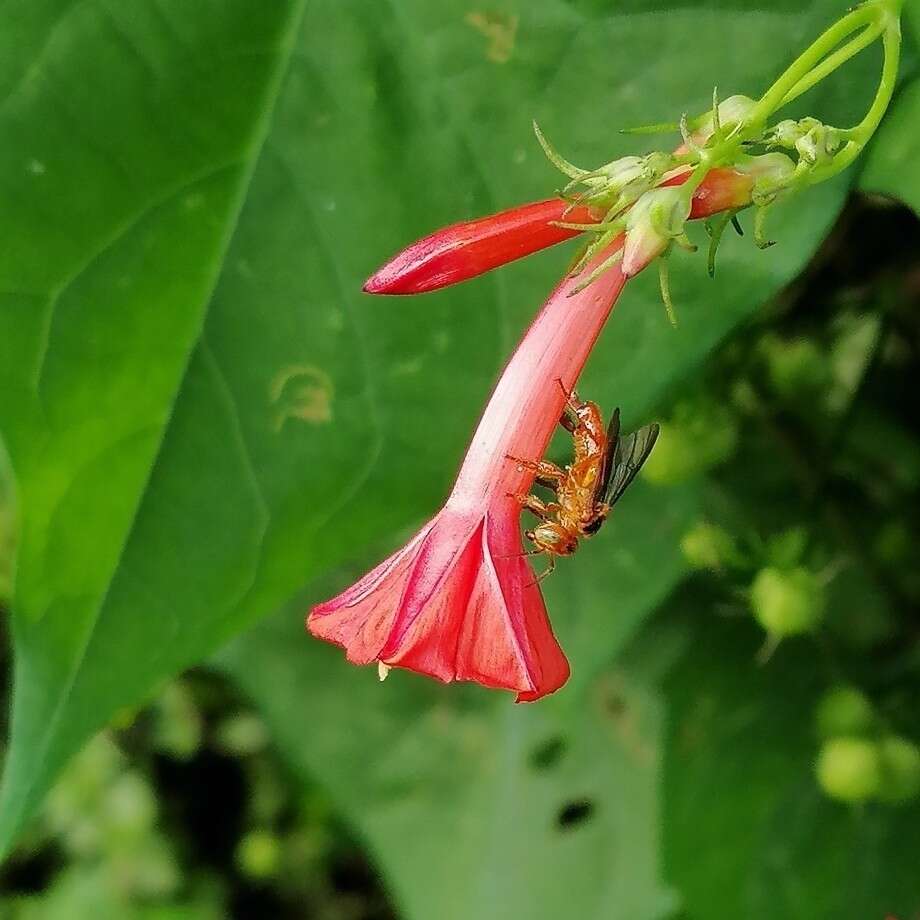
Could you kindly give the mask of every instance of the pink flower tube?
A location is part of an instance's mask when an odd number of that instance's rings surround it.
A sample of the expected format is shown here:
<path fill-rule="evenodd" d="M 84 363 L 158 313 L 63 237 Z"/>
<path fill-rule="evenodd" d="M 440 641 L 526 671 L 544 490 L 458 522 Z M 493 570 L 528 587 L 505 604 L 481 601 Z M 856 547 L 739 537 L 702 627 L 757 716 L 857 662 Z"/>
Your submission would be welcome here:
<path fill-rule="evenodd" d="M 626 280 L 616 265 L 583 290 L 573 293 L 586 273 L 623 244 L 621 238 L 575 277 L 566 277 L 549 298 L 508 363 L 481 418 L 453 490 L 442 510 L 403 547 L 342 594 L 313 608 L 306 621 L 312 635 L 343 646 L 351 662 L 407 668 L 445 681 L 466 680 L 517 692 L 517 701 L 533 701 L 562 687 L 569 675 L 569 665 L 552 631 L 539 587 L 523 552 L 519 523 L 520 506 L 509 494 L 529 491 L 534 475 L 506 456 L 541 459 L 563 410 L 564 396 L 559 381 L 572 388 Z"/>

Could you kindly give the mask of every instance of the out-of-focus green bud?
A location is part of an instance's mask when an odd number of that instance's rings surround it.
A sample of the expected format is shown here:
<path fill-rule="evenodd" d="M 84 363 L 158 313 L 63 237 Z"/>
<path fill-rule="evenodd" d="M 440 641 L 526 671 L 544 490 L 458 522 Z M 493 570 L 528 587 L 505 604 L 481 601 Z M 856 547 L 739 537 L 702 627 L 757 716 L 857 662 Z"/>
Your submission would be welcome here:
<path fill-rule="evenodd" d="M 186 683 L 179 679 L 166 685 L 154 703 L 153 712 L 153 743 L 157 750 L 182 760 L 187 760 L 194 756 L 201 746 L 202 736 L 202 719 L 194 698 Z"/>
<path fill-rule="evenodd" d="M 882 738 L 878 745 L 880 761 L 881 777 L 878 796 L 881 800 L 892 803 L 901 803 L 916 798 L 920 790 L 920 749 L 912 740 L 892 735 Z"/>
<path fill-rule="evenodd" d="M 678 404 L 670 420 L 662 423 L 655 449 L 643 465 L 642 474 L 648 481 L 656 484 L 671 485 L 693 477 L 726 460 L 734 451 L 738 438 L 737 421 L 731 410 L 716 401 L 703 399 Z"/>
<path fill-rule="evenodd" d="M 823 588 L 814 574 L 806 568 L 800 567 L 790 570 L 767 567 L 759 571 L 750 588 L 750 601 L 754 617 L 771 636 L 780 638 L 802 634 L 815 628 L 823 616 L 825 607 L 825 597 Z"/>
<path fill-rule="evenodd" d="M 155 823 L 157 808 L 153 791 L 147 780 L 140 774 L 134 771 L 127 771 L 117 778 L 108 789 L 104 804 L 104 813 L 101 817 L 113 834 L 121 838 L 138 838 L 148 833 Z"/>
<path fill-rule="evenodd" d="M 785 340 L 772 333 L 762 338 L 760 346 L 766 362 L 768 378 L 772 389 L 780 396 L 789 401 L 796 401 L 806 397 L 813 397 L 826 389 L 830 380 L 830 367 L 827 357 L 814 341 L 804 338 Z"/>
<path fill-rule="evenodd" d="M 692 567 L 702 569 L 721 569 L 728 565 L 734 564 L 739 555 L 734 539 L 726 530 L 712 523 L 701 521 L 683 535 L 680 542 L 681 551 L 687 561 Z"/>
<path fill-rule="evenodd" d="M 124 769 L 124 757 L 108 734 L 104 733 L 94 738 L 72 761 L 48 795 L 43 812 L 43 818 L 50 832 L 61 837 L 67 850 L 82 856 L 90 856 L 99 852 L 104 844 L 105 831 L 100 816 L 109 789 Z"/>
<path fill-rule="evenodd" d="M 227 753 L 237 756 L 248 756 L 258 752 L 265 748 L 269 739 L 268 732 L 263 721 L 253 713 L 241 712 L 224 719 L 218 727 L 215 738 L 218 745 Z"/>
<path fill-rule="evenodd" d="M 251 878 L 258 879 L 267 879 L 276 875 L 280 868 L 282 856 L 282 849 L 278 837 L 266 830 L 253 830 L 244 835 L 237 846 L 235 857 L 241 872 Z"/>
<path fill-rule="evenodd" d="M 839 737 L 826 741 L 821 747 L 816 766 L 816 777 L 822 789 L 829 797 L 852 804 L 863 802 L 877 795 L 881 780 L 881 769 L 879 748 L 876 743 L 861 738 Z"/>
<path fill-rule="evenodd" d="M 852 686 L 840 685 L 827 691 L 818 702 L 815 712 L 816 731 L 821 739 L 828 739 L 840 736 L 857 736 L 867 734 L 875 725 L 875 711 L 869 699 L 858 689 Z"/>

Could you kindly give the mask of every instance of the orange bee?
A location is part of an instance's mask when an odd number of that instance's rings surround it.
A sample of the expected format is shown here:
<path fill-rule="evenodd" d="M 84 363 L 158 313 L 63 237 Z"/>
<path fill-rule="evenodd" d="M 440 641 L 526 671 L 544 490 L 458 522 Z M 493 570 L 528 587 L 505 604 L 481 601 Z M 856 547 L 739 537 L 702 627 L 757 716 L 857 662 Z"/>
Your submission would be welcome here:
<path fill-rule="evenodd" d="M 526 555 L 545 554 L 549 556 L 549 567 L 540 579 L 554 570 L 556 557 L 574 554 L 580 538 L 593 536 L 600 529 L 614 505 L 634 478 L 653 448 L 659 432 L 658 424 L 651 424 L 621 438 L 619 409 L 615 410 L 605 431 L 599 407 L 594 402 L 580 400 L 575 391 L 568 392 L 559 380 L 567 401 L 559 423 L 572 435 L 574 451 L 573 462 L 564 469 L 549 461 L 532 461 L 512 456 L 508 457 L 535 473 L 535 482 L 555 492 L 556 501 L 547 503 L 533 494 L 511 494 L 523 507 L 535 514 L 541 521 L 525 534 L 536 548 Z"/>

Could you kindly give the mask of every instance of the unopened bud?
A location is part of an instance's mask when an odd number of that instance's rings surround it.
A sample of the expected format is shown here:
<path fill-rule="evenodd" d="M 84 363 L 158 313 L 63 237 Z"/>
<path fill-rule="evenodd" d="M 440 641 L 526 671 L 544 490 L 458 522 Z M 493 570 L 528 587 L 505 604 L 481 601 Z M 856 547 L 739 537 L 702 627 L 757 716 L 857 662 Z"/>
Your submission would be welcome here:
<path fill-rule="evenodd" d="M 814 164 L 825 161 L 836 153 L 841 144 L 840 132 L 835 128 L 826 125 L 811 116 L 798 121 L 787 119 L 780 122 L 774 127 L 768 139 L 769 144 L 795 151 L 806 164 Z"/>
<path fill-rule="evenodd" d="M 771 183 L 779 185 L 793 175 L 795 170 L 795 165 L 792 159 L 785 154 L 778 151 L 774 151 L 761 155 L 740 157 L 733 167 L 738 171 L 753 178 L 758 186 Z"/>
<path fill-rule="evenodd" d="M 762 627 L 772 636 L 780 638 L 805 633 L 814 629 L 823 617 L 825 601 L 823 589 L 816 576 L 806 568 L 800 567 L 787 571 L 772 567 L 760 569 L 751 586 L 750 598 L 753 614 Z"/>
<path fill-rule="evenodd" d="M 718 570 L 737 559 L 738 552 L 731 534 L 717 525 L 702 521 L 684 534 L 680 541 L 680 549 L 687 562 L 694 568 Z"/>
<path fill-rule="evenodd" d="M 621 187 L 643 176 L 645 171 L 644 158 L 637 156 L 626 156 L 613 161 L 600 168 L 596 179 L 601 179 L 611 186 Z M 588 178 L 587 182 L 592 182 Z"/>
<path fill-rule="evenodd" d="M 789 149 L 794 149 L 797 141 L 804 132 L 799 122 L 791 119 L 786 119 L 776 124 L 770 133 L 768 140 L 771 144 Z"/>
<path fill-rule="evenodd" d="M 645 193 L 636 202 L 626 217 L 626 234 L 621 271 L 626 278 L 634 276 L 656 258 L 664 253 L 673 239 L 684 234 L 684 225 L 690 214 L 690 203 L 679 188 L 659 188 Z"/>
<path fill-rule="evenodd" d="M 673 159 L 670 155 L 658 152 L 654 152 L 644 157 L 632 156 L 623 157 L 600 168 L 594 173 L 573 181 L 570 186 L 580 182 L 593 190 L 584 200 L 595 206 L 601 206 L 618 212 L 627 207 L 659 183 L 661 178 L 671 165 Z"/>
<path fill-rule="evenodd" d="M 877 794 L 881 780 L 881 769 L 878 745 L 870 741 L 852 737 L 840 737 L 828 741 L 822 746 L 816 765 L 816 776 L 821 787 L 829 797 L 848 803 L 862 802 L 873 797 Z"/>
<path fill-rule="evenodd" d="M 755 100 L 741 94 L 736 94 L 725 99 L 718 106 L 719 122 L 720 128 L 724 131 L 729 130 L 744 120 L 756 104 Z M 698 129 L 692 133 L 693 138 L 697 143 L 702 144 L 712 136 L 715 130 L 715 121 L 711 111 L 703 119 Z"/>

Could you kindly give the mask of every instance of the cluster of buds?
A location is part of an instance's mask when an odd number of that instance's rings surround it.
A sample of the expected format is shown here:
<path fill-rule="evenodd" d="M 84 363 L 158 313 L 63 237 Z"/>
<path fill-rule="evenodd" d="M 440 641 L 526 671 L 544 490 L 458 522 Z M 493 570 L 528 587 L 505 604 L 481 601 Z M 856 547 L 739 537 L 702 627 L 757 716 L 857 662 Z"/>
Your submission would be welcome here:
<path fill-rule="evenodd" d="M 645 126 L 633 132 L 679 130 L 683 141 L 671 152 L 655 151 L 643 156 L 626 156 L 591 171 L 573 165 L 554 148 L 535 124 L 536 135 L 549 160 L 570 179 L 558 193 L 571 209 L 589 209 L 590 221 L 572 221 L 567 213 L 555 224 L 562 229 L 593 234 L 595 238 L 584 247 L 571 270 L 576 273 L 621 234 L 626 238 L 623 248 L 599 265 L 581 283 L 587 286 L 618 261 L 626 278 L 632 277 L 655 260 L 659 260 L 662 296 L 673 323 L 674 317 L 669 291 L 666 260 L 675 245 L 692 252 L 696 249 L 686 233 L 687 221 L 704 215 L 710 238 L 709 271 L 714 274 L 715 256 L 725 227 L 744 209 L 756 207 L 754 240 L 761 249 L 773 244 L 763 235 L 766 210 L 779 198 L 837 173 L 836 158 L 847 151 L 848 132 L 809 117 L 766 125 L 761 103 L 740 94 L 719 102 L 714 92 L 712 109 L 692 119 L 684 115 L 677 124 Z M 841 158 L 840 169 L 849 162 L 849 156 Z M 703 203 L 715 193 L 719 200 Z"/>
<path fill-rule="evenodd" d="M 341 595 L 312 608 L 307 626 L 314 635 L 343 646 L 351 662 L 377 665 L 382 680 L 392 667 L 408 668 L 444 681 L 467 680 L 516 692 L 518 701 L 533 701 L 561 687 L 570 670 L 549 623 L 538 584 L 522 552 L 517 495 L 526 494 L 562 412 L 566 389 L 572 388 L 626 281 L 657 259 L 663 298 L 673 321 L 666 267 L 672 247 L 694 248 L 685 230 L 688 220 L 705 219 L 710 236 L 709 271 L 725 227 L 745 208 L 756 207 L 755 241 L 764 248 L 763 216 L 776 199 L 825 179 L 849 165 L 877 127 L 892 95 L 898 67 L 900 0 L 871 0 L 844 16 L 813 43 L 757 101 L 734 95 L 696 117 L 638 131 L 679 130 L 682 142 L 672 151 L 624 157 L 587 171 L 565 160 L 536 128 L 544 152 L 568 179 L 557 197 L 445 228 L 407 247 L 365 282 L 364 291 L 375 294 L 416 294 L 454 284 L 585 232 L 591 237 L 526 334 L 497 383 L 445 506 L 405 545 Z M 811 119 L 768 123 L 777 110 L 806 91 L 878 37 L 885 51 L 880 86 L 865 119 L 850 129 L 838 129 Z"/>

